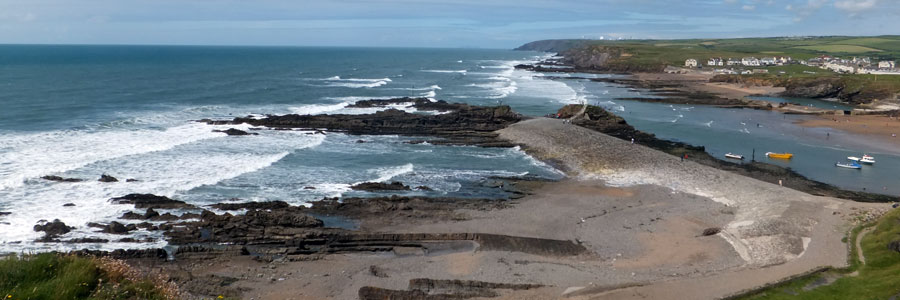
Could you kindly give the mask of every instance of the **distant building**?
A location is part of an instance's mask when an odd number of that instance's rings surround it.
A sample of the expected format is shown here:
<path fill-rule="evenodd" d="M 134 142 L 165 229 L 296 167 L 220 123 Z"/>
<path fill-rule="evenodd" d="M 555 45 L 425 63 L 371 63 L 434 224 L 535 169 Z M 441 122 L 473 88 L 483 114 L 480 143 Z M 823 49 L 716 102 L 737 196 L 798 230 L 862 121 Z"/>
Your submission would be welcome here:
<path fill-rule="evenodd" d="M 760 60 L 760 64 L 763 65 L 775 65 L 776 63 L 776 58 L 774 57 L 765 57 L 761 59 Z"/>
<path fill-rule="evenodd" d="M 740 74 L 745 75 L 753 74 L 752 73 L 752 71 L 748 70 L 742 70 L 740 73 Z"/>
<path fill-rule="evenodd" d="M 753 69 L 752 72 L 754 74 L 764 74 L 768 73 L 768 70 L 766 69 Z"/>
<path fill-rule="evenodd" d="M 896 66 L 894 61 L 880 61 L 878 64 L 878 69 L 894 69 Z"/>
<path fill-rule="evenodd" d="M 741 60 L 736 59 L 732 58 L 728 58 L 726 62 L 727 67 L 728 66 L 739 65 L 741 64 Z"/>
<path fill-rule="evenodd" d="M 707 63 L 708 66 L 723 66 L 724 64 L 724 62 L 722 58 L 710 58 Z"/>
<path fill-rule="evenodd" d="M 737 74 L 737 72 L 732 69 L 715 69 L 714 72 L 718 74 Z"/>
<path fill-rule="evenodd" d="M 775 57 L 776 61 L 776 64 L 782 64 L 780 65 L 787 64 L 788 64 L 792 62 L 792 58 L 788 56 L 777 56 L 779 57 Z"/>
<path fill-rule="evenodd" d="M 760 66 L 760 60 L 754 57 L 745 57 L 743 58 L 742 59 L 742 65 L 747 66 Z"/>
<path fill-rule="evenodd" d="M 847 62 L 842 62 L 837 60 L 826 62 L 823 66 L 823 68 L 831 70 L 835 72 L 842 73 L 857 73 L 857 66 L 851 64 Z"/>
<path fill-rule="evenodd" d="M 699 65 L 697 60 L 695 59 L 687 59 L 685 62 L 685 67 L 692 67 L 690 68 L 696 67 Z"/>

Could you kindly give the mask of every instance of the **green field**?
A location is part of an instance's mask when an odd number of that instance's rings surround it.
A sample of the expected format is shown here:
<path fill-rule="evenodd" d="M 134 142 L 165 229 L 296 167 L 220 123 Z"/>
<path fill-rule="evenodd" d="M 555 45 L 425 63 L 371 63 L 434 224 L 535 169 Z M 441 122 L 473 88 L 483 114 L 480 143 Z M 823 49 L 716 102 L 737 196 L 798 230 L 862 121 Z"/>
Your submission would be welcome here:
<path fill-rule="evenodd" d="M 810 50 L 829 53 L 857 53 L 878 52 L 882 52 L 882 50 L 856 45 L 848 45 L 828 44 L 826 45 L 819 45 L 803 46 L 793 47 L 796 48 Z"/>
<path fill-rule="evenodd" d="M 900 253 L 887 249 L 890 242 L 900 240 L 900 210 L 895 209 L 880 219 L 872 231 L 865 235 L 861 242 L 861 249 L 852 248 L 850 256 L 851 263 L 849 268 L 841 270 L 831 270 L 804 277 L 755 292 L 739 299 L 769 300 L 790 299 L 888 299 L 893 296 L 900 294 Z M 854 230 L 847 242 L 852 244 L 861 227 Z M 861 250 L 865 258 L 865 263 L 860 262 L 855 253 Z"/>

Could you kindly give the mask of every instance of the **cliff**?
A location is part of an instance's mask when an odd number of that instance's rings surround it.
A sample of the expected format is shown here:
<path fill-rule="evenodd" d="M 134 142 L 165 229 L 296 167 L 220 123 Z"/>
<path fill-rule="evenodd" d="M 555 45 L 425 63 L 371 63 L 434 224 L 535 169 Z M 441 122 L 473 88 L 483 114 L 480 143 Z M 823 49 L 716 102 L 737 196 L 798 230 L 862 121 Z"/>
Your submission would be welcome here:
<path fill-rule="evenodd" d="M 574 39 L 556 39 L 554 40 L 543 40 L 531 42 L 514 49 L 520 51 L 529 51 L 552 52 L 559 53 L 574 48 L 582 47 L 589 44 L 592 40 Z"/>
<path fill-rule="evenodd" d="M 760 86 L 767 85 L 782 87 L 786 89 L 780 96 L 799 98 L 834 98 L 839 99 L 843 102 L 856 105 L 872 103 L 877 100 L 890 100 L 895 98 L 895 92 L 889 87 L 843 77 L 830 76 L 816 77 L 785 78 L 763 77 L 750 77 L 735 75 L 718 75 L 709 80 L 712 82 L 718 82 L 737 83 Z"/>

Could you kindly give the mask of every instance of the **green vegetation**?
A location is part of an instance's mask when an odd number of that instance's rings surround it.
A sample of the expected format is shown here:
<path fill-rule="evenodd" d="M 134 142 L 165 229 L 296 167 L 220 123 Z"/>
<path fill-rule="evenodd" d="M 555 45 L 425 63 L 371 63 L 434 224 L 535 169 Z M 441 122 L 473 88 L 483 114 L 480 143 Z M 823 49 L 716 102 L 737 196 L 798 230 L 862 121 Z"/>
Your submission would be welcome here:
<path fill-rule="evenodd" d="M 36 255 L 28 255 L 21 257 L 11 256 L 0 260 L 0 294 L 5 300 L 70 299 L 170 299 L 177 296 L 177 290 L 162 280 L 149 280 L 140 276 L 123 262 L 104 258 L 92 258 L 44 253 Z"/>
<path fill-rule="evenodd" d="M 850 267 L 845 269 L 824 271 L 790 281 L 755 292 L 740 299 L 878 299 L 887 299 L 900 293 L 900 253 L 890 250 L 887 246 L 890 242 L 900 240 L 900 210 L 896 209 L 887 214 L 878 221 L 873 230 L 863 237 L 861 243 L 861 249 L 855 249 L 855 242 L 857 235 L 863 230 L 863 226 L 854 229 L 847 241 L 851 245 L 850 262 Z M 865 258 L 865 264 L 859 261 L 856 251 L 862 250 Z M 834 280 L 830 285 L 828 279 Z"/>
<path fill-rule="evenodd" d="M 881 50 L 862 46 L 854 45 L 847 45 L 830 44 L 826 45 L 800 46 L 794 48 L 805 49 L 829 53 L 856 53 L 877 52 L 881 52 Z"/>

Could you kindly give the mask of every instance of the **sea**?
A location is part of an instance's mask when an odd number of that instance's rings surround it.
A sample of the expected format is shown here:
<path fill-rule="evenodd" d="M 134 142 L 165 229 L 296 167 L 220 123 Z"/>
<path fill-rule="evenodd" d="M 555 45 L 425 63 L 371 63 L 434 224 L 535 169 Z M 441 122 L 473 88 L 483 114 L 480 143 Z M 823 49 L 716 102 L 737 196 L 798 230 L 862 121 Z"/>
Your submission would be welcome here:
<path fill-rule="evenodd" d="M 111 203 L 108 199 L 133 193 L 152 193 L 198 205 L 226 202 L 282 200 L 298 206 L 327 197 L 364 197 L 386 195 L 350 190 L 353 183 L 400 181 L 409 186 L 427 186 L 432 190 L 413 190 L 401 194 L 440 197 L 496 198 L 509 196 L 491 183 L 495 177 L 521 177 L 558 180 L 565 174 L 515 148 L 488 148 L 406 143 L 423 137 L 389 136 L 359 136 L 336 133 L 320 134 L 298 131 L 261 130 L 257 136 L 229 136 L 212 130 L 246 126 L 213 126 L 193 121 L 276 114 L 368 114 L 384 108 L 345 108 L 358 100 L 419 97 L 480 105 L 507 105 L 528 116 L 550 115 L 565 104 L 597 104 L 625 118 L 630 124 L 661 137 L 705 146 L 713 156 L 733 152 L 762 159 L 764 151 L 791 152 L 797 156 L 792 161 L 772 161 L 809 177 L 845 188 L 900 195 L 895 173 L 900 165 L 900 156 L 889 149 L 863 149 L 852 137 L 825 129 L 803 128 L 792 123 L 802 117 L 764 111 L 617 100 L 626 97 L 652 97 L 648 92 L 588 79 L 620 75 L 564 73 L 544 74 L 513 68 L 550 58 L 553 54 L 522 51 L 477 49 L 284 47 L 25 45 L 0 45 L 0 213 L 0 242 L 0 253 L 84 249 L 149 248 L 167 245 L 158 233 L 139 230 L 127 236 L 101 233 L 86 224 L 111 222 L 133 207 Z M 42 236 L 33 226 L 56 218 L 75 228 L 61 239 L 104 238 L 110 243 L 82 244 L 33 242 Z M 834 161 L 865 153 L 875 155 L 878 163 L 860 170 L 837 170 Z M 74 183 L 48 181 L 39 178 L 46 175 L 85 179 Z M 103 173 L 120 179 L 110 184 L 96 181 Z M 126 236 L 145 242 L 117 242 Z"/>

